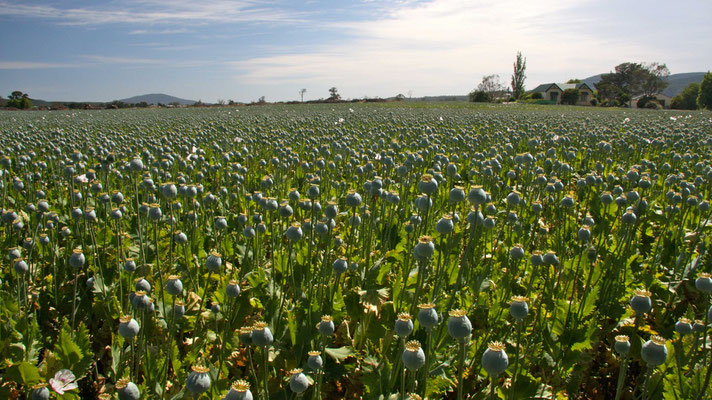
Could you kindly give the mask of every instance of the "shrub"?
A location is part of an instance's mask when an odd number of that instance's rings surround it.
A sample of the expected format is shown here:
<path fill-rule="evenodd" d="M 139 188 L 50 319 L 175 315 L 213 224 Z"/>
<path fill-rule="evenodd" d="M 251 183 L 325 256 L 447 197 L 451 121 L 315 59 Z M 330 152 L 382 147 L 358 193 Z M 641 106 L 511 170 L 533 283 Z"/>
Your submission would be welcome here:
<path fill-rule="evenodd" d="M 704 108 L 712 110 L 712 72 L 708 72 L 704 77 L 700 85 L 697 100 L 697 104 L 699 108 L 704 109 Z"/>
<path fill-rule="evenodd" d="M 577 89 L 573 88 L 571 89 L 567 89 L 562 92 L 561 97 L 561 103 L 563 104 L 574 105 L 578 102 L 580 95 L 580 91 Z"/>
<path fill-rule="evenodd" d="M 488 102 L 489 98 L 488 94 L 484 91 L 479 90 L 475 90 L 469 94 L 469 101 L 472 102 Z"/>
<path fill-rule="evenodd" d="M 533 92 L 531 95 L 531 99 L 543 99 L 543 94 L 540 92 Z"/>

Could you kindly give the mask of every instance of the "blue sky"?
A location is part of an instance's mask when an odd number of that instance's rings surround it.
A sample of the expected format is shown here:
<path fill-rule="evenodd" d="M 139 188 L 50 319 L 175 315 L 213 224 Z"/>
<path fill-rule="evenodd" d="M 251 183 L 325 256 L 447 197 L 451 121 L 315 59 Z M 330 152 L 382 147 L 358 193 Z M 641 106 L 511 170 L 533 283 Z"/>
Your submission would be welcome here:
<path fill-rule="evenodd" d="M 416 95 L 465 94 L 474 88 L 484 75 L 497 74 L 507 84 L 517 50 L 527 58 L 527 88 L 546 82 L 580 78 L 612 70 L 615 65 L 626 61 L 667 63 L 672 73 L 712 70 L 712 2 L 706 0 L 650 1 L 602 0 L 421 0 L 330 0 L 298 1 L 218 0 L 14 1 L 0 0 L 0 95 L 4 96 L 17 89 L 36 99 L 72 101 L 107 101 L 148 93 L 162 93 L 210 103 L 218 100 L 253 101 L 264 95 L 268 101 L 296 100 L 302 87 L 307 89 L 305 100 L 328 97 L 328 89 L 335 85 L 344 98 L 393 96 L 399 93 Z"/>

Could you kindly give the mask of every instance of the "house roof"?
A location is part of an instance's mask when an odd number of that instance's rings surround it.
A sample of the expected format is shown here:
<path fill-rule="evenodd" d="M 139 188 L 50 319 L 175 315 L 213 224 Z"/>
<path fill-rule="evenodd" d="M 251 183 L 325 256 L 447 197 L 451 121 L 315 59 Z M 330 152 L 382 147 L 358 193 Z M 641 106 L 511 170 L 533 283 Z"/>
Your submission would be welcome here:
<path fill-rule="evenodd" d="M 567 89 L 580 89 L 585 88 L 592 91 L 594 90 L 586 83 L 548 83 L 542 84 L 533 89 L 532 92 L 545 92 L 555 86 L 560 90 L 563 91 Z"/>

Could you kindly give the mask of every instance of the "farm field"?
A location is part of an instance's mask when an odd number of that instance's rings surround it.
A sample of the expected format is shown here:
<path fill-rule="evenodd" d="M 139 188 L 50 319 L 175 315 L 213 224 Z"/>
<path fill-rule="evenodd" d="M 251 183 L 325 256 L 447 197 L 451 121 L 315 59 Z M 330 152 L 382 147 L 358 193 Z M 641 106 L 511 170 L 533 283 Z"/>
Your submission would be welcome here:
<path fill-rule="evenodd" d="M 17 399 L 198 399 L 709 399 L 712 349 L 710 336 L 712 273 L 712 113 L 551 106 L 392 103 L 46 112 L 0 112 L 0 172 L 2 211 L 0 229 L 0 398 Z"/>

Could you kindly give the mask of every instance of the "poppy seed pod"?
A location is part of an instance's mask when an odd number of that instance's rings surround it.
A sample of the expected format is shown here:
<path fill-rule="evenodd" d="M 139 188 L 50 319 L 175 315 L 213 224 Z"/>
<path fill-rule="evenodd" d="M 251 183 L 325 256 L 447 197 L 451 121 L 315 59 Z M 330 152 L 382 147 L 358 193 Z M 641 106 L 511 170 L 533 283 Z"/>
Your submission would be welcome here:
<path fill-rule="evenodd" d="M 421 261 L 430 259 L 434 253 L 435 247 L 430 236 L 422 236 L 418 239 L 418 243 L 414 246 L 413 254 L 416 259 Z"/>
<path fill-rule="evenodd" d="M 215 314 L 219 313 L 221 309 L 219 303 L 215 302 L 212 302 L 211 305 L 211 312 Z"/>
<path fill-rule="evenodd" d="M 481 204 L 485 204 L 487 201 L 487 193 L 483 190 L 482 186 L 474 186 L 469 192 L 467 197 L 469 202 L 474 206 L 477 206 Z"/>
<path fill-rule="evenodd" d="M 235 298 L 239 296 L 241 292 L 240 286 L 236 280 L 230 280 L 228 285 L 226 287 L 226 295 L 231 298 Z"/>
<path fill-rule="evenodd" d="M 519 296 L 513 296 L 511 300 L 512 300 L 511 304 L 509 309 L 510 315 L 520 322 L 525 319 L 528 314 L 529 309 L 527 304 L 528 299 L 527 297 Z"/>
<path fill-rule="evenodd" d="M 254 238 L 255 234 L 255 229 L 251 226 L 246 226 L 243 230 L 242 234 L 246 239 L 250 239 Z"/>
<path fill-rule="evenodd" d="M 524 257 L 525 253 L 524 249 L 523 249 L 522 245 L 517 243 L 511 248 L 509 253 L 511 258 L 514 260 L 519 260 Z"/>
<path fill-rule="evenodd" d="M 139 334 L 140 327 L 137 321 L 130 316 L 127 315 L 120 318 L 119 321 L 120 321 L 118 329 L 119 334 L 125 339 L 130 340 Z"/>
<path fill-rule="evenodd" d="M 420 193 L 424 193 L 430 195 L 435 193 L 438 189 L 438 183 L 431 174 L 424 174 L 418 184 L 418 189 Z"/>
<path fill-rule="evenodd" d="M 557 256 L 555 252 L 553 251 L 547 251 L 543 256 L 543 263 L 546 265 L 551 265 L 555 266 L 558 265 L 559 261 Z"/>
<path fill-rule="evenodd" d="M 664 364 L 667 358 L 668 352 L 665 339 L 659 336 L 652 336 L 651 340 L 647 341 L 642 347 L 641 352 L 641 358 L 647 363 L 649 367 L 654 368 L 662 364 Z"/>
<path fill-rule="evenodd" d="M 341 274 L 347 271 L 348 267 L 348 263 L 346 258 L 342 256 L 338 258 L 333 262 L 332 267 L 333 271 L 337 274 Z"/>
<path fill-rule="evenodd" d="M 140 278 L 135 280 L 135 290 L 138 291 L 143 291 L 147 293 L 151 293 L 151 286 L 149 282 L 145 279 L 144 278 Z"/>
<path fill-rule="evenodd" d="M 633 210 L 631 209 L 627 209 L 623 215 L 622 218 L 622 222 L 628 224 L 633 224 L 637 221 L 637 217 Z"/>
<path fill-rule="evenodd" d="M 681 335 L 685 335 L 689 334 L 693 332 L 693 327 L 691 323 L 692 322 L 690 319 L 682 317 L 679 321 L 675 323 L 675 331 L 681 334 Z"/>
<path fill-rule="evenodd" d="M 327 207 L 325 208 L 324 215 L 329 219 L 335 219 L 338 214 L 338 206 L 336 202 L 330 201 L 329 200 Z"/>
<path fill-rule="evenodd" d="M 192 393 L 197 396 L 207 391 L 210 387 L 211 381 L 209 373 L 210 369 L 202 365 L 196 365 L 191 368 L 192 370 L 186 379 L 186 388 Z"/>
<path fill-rule="evenodd" d="M 651 294 L 649 291 L 642 289 L 636 289 L 633 296 L 630 301 L 631 308 L 635 311 L 637 315 L 641 315 L 646 313 L 650 311 L 652 307 L 652 302 L 650 298 Z"/>
<path fill-rule="evenodd" d="M 466 314 L 466 310 L 457 309 L 449 311 L 448 328 L 448 332 L 451 337 L 458 340 L 463 341 L 469 336 L 472 329 L 472 325 Z"/>
<path fill-rule="evenodd" d="M 487 371 L 490 376 L 494 377 L 498 376 L 507 369 L 509 362 L 508 357 L 505 351 L 505 345 L 499 342 L 490 342 L 487 349 L 483 354 L 481 361 L 483 368 Z"/>
<path fill-rule="evenodd" d="M 695 282 L 695 287 L 699 290 L 703 292 L 708 294 L 712 294 L 712 281 L 711 274 L 703 272 L 699 274 L 699 276 Z"/>
<path fill-rule="evenodd" d="M 590 240 L 591 236 L 591 232 L 589 227 L 584 225 L 578 231 L 578 236 L 579 240 L 583 242 L 587 242 Z"/>
<path fill-rule="evenodd" d="M 538 250 L 533 250 L 530 259 L 530 263 L 531 261 L 532 266 L 538 266 L 542 264 L 543 262 L 543 254 L 542 252 Z"/>
<path fill-rule="evenodd" d="M 408 336 L 412 333 L 413 329 L 413 324 L 412 319 L 410 314 L 404 312 L 399 314 L 394 325 L 394 330 L 396 334 L 402 338 L 404 338 Z"/>
<path fill-rule="evenodd" d="M 132 272 L 136 271 L 137 267 L 135 260 L 128 258 L 130 259 L 126 259 L 122 266 L 123 270 L 126 272 Z"/>
<path fill-rule="evenodd" d="M 237 380 L 232 384 L 230 389 L 222 400 L 253 400 L 253 396 L 250 390 L 250 386 L 248 382 L 244 380 Z"/>
<path fill-rule="evenodd" d="M 355 208 L 359 207 L 360 206 L 362 202 L 362 198 L 361 197 L 357 192 L 353 190 L 349 190 L 345 198 L 345 203 L 348 207 Z"/>
<path fill-rule="evenodd" d="M 216 230 L 223 230 L 227 228 L 228 224 L 228 223 L 225 217 L 223 216 L 217 216 L 215 220 L 215 226 Z"/>
<path fill-rule="evenodd" d="M 270 345 L 274 339 L 272 334 L 269 328 L 265 322 L 257 322 L 252 326 L 251 338 L 251 342 L 256 345 L 265 347 Z"/>
<path fill-rule="evenodd" d="M 622 355 L 626 355 L 630 352 L 631 345 L 629 341 L 629 337 L 625 335 L 619 335 L 615 337 L 615 339 L 614 348 L 616 352 Z"/>
<path fill-rule="evenodd" d="M 451 214 L 444 214 L 441 218 L 436 224 L 436 231 L 442 235 L 446 235 L 453 232 L 454 228 L 453 218 Z"/>
<path fill-rule="evenodd" d="M 291 377 L 290 375 L 289 386 L 292 391 L 296 393 L 302 393 L 308 389 L 309 385 L 309 381 L 307 377 L 303 374 L 302 369 L 294 369 L 290 371 Z"/>
<path fill-rule="evenodd" d="M 465 200 L 466 196 L 465 191 L 464 193 L 464 188 L 460 186 L 455 186 L 450 190 L 449 195 L 449 200 L 450 204 L 456 204 L 461 202 Z"/>
<path fill-rule="evenodd" d="M 85 263 L 85 257 L 81 249 L 74 249 L 72 253 L 69 258 L 69 265 L 74 268 L 78 269 L 83 267 Z"/>
<path fill-rule="evenodd" d="M 250 326 L 244 326 L 239 329 L 239 336 L 240 342 L 246 346 L 248 346 L 252 344 L 251 335 L 253 328 Z"/>
<path fill-rule="evenodd" d="M 321 320 L 317 326 L 319 333 L 323 336 L 332 336 L 335 331 L 335 327 L 332 316 L 327 315 L 321 316 Z"/>
<path fill-rule="evenodd" d="M 698 333 L 702 333 L 705 332 L 705 328 L 704 321 L 700 320 L 695 320 L 693 326 L 693 331 Z"/>
<path fill-rule="evenodd" d="M 212 251 L 208 256 L 205 262 L 205 266 L 209 271 L 214 272 L 220 269 L 222 262 L 221 254 L 216 252 L 217 251 Z"/>
<path fill-rule="evenodd" d="M 405 348 L 402 354 L 402 361 L 404 366 L 410 371 L 416 371 L 424 365 L 426 360 L 424 352 L 419 342 L 415 340 L 411 340 L 405 344 Z"/>
<path fill-rule="evenodd" d="M 27 263 L 24 259 L 20 258 L 18 258 L 14 260 L 14 270 L 15 270 L 17 274 L 21 275 L 26 273 L 29 271 L 29 267 Z"/>
<path fill-rule="evenodd" d="M 179 318 L 182 317 L 185 313 L 185 306 L 182 300 L 176 300 L 176 302 L 173 308 L 173 315 Z"/>
<path fill-rule="evenodd" d="M 708 321 L 712 321 L 712 306 L 710 306 L 710 308 L 708 310 L 707 315 L 707 319 Z"/>
<path fill-rule="evenodd" d="M 309 351 L 308 354 L 307 365 L 313 370 L 320 370 L 323 366 L 323 360 L 321 356 L 321 352 L 319 351 Z"/>
<path fill-rule="evenodd" d="M 183 289 L 183 285 L 181 281 L 179 276 L 175 275 L 168 276 L 166 283 L 166 290 L 171 296 L 176 296 L 182 293 Z"/>
<path fill-rule="evenodd" d="M 161 218 L 162 216 L 162 212 L 159 205 L 155 203 L 149 206 L 148 215 L 149 219 L 154 222 L 158 222 Z"/>
<path fill-rule="evenodd" d="M 30 395 L 30 400 L 48 400 L 50 397 L 50 393 L 47 387 L 47 383 L 41 383 L 34 386 L 32 391 Z"/>
<path fill-rule="evenodd" d="M 418 320 L 421 326 L 423 326 L 426 330 L 431 331 L 439 322 L 439 317 L 437 312 L 435 309 L 435 304 L 429 303 L 427 304 L 422 304 L 418 305 L 419 311 L 418 316 Z"/>
<path fill-rule="evenodd" d="M 150 302 L 148 296 L 146 296 L 146 292 L 142 291 L 136 291 L 134 294 L 133 299 L 132 297 L 131 302 L 134 308 L 138 310 L 146 310 L 148 307 Z"/>
<path fill-rule="evenodd" d="M 303 233 L 301 228 L 301 224 L 298 222 L 293 222 L 287 229 L 285 233 L 285 237 L 289 240 L 292 241 L 299 241 L 303 237 Z"/>
<path fill-rule="evenodd" d="M 118 380 L 115 386 L 117 390 L 119 400 L 140 400 L 140 392 L 136 384 L 132 382 L 127 378 L 123 378 Z"/>

